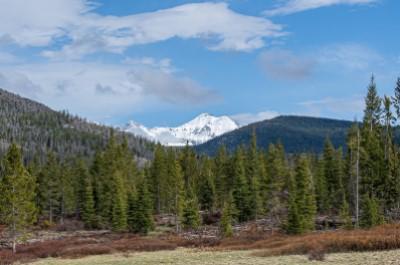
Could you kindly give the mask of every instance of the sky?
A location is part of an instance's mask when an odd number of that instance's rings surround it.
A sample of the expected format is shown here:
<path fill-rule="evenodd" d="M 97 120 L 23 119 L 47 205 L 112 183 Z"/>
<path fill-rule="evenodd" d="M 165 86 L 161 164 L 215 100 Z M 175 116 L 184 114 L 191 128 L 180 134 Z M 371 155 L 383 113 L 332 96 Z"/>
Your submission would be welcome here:
<path fill-rule="evenodd" d="M 394 0 L 227 0 L 223 1 L 151 0 L 0 0 L 0 87 L 45 104 L 56 110 L 64 110 L 103 124 L 122 125 L 131 120 L 150 126 L 175 126 L 187 121 L 204 112 L 216 115 L 228 115 L 242 125 L 280 115 L 303 115 L 353 120 L 361 118 L 366 90 L 371 74 L 375 75 L 379 93 L 391 95 L 400 72 L 400 1 Z"/>

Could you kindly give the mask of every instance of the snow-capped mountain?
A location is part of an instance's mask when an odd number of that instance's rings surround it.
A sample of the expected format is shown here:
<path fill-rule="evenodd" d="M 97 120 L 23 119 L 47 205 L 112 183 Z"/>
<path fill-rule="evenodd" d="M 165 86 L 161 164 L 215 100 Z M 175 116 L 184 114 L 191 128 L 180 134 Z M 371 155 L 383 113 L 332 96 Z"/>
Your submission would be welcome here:
<path fill-rule="evenodd" d="M 195 145 L 203 143 L 227 132 L 240 128 L 232 119 L 227 116 L 221 116 L 219 117 L 213 116 L 207 113 L 203 113 L 192 120 L 178 127 L 160 127 L 148 128 L 142 125 L 132 121 L 127 124 L 123 130 L 156 142 L 159 142 L 164 145 L 173 146 L 181 146 L 186 145 L 187 141 L 191 145 Z"/>

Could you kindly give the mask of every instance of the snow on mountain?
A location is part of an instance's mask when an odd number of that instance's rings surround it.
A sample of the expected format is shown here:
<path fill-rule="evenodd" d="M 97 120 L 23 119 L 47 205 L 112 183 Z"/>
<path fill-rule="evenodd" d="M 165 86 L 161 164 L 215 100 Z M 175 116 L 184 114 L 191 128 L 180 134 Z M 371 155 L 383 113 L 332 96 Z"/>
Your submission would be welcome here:
<path fill-rule="evenodd" d="M 148 128 L 133 121 L 129 122 L 123 130 L 148 139 L 169 146 L 184 146 L 187 142 L 191 145 L 195 145 L 203 143 L 227 132 L 240 128 L 232 119 L 227 116 L 221 116 L 219 117 L 213 116 L 207 113 L 203 113 L 192 120 L 178 127 L 160 127 Z"/>

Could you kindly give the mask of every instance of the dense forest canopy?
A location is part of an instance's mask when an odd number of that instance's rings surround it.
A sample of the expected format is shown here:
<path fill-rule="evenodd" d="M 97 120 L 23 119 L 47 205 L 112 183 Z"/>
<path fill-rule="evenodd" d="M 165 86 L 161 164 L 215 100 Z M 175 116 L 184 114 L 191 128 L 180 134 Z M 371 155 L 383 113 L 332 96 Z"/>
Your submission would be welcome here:
<path fill-rule="evenodd" d="M 50 149 L 57 154 L 60 158 L 65 158 L 71 156 L 84 156 L 91 159 L 97 149 L 103 149 L 109 140 L 111 128 L 94 124 L 76 116 L 71 115 L 66 112 L 60 112 L 54 111 L 44 105 L 8 92 L 4 90 L 0 89 L 0 154 L 4 154 L 13 141 L 22 147 L 24 157 L 27 161 L 31 161 L 36 153 L 42 160 Z M 144 158 L 149 159 L 152 155 L 153 144 L 145 140 L 130 134 L 125 134 L 121 132 L 115 132 L 117 138 L 126 138 L 130 149 L 138 158 Z"/>

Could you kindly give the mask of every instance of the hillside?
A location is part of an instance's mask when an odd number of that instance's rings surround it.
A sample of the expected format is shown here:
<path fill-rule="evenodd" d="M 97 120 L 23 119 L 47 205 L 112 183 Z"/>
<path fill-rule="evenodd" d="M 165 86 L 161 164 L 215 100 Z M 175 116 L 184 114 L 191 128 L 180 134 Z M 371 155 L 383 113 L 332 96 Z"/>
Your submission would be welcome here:
<path fill-rule="evenodd" d="M 348 121 L 320 118 L 296 116 L 280 116 L 273 119 L 254 123 L 217 137 L 195 148 L 200 153 L 204 153 L 212 155 L 216 153 L 220 145 L 224 144 L 229 151 L 233 151 L 237 147 L 242 144 L 246 145 L 250 142 L 253 131 L 255 131 L 257 138 L 258 146 L 265 149 L 271 143 L 275 143 L 279 141 L 284 145 L 285 149 L 288 153 L 313 152 L 322 152 L 324 141 L 328 135 L 332 142 L 337 147 L 345 145 L 347 131 L 351 127 L 352 122 Z"/>
<path fill-rule="evenodd" d="M 44 154 L 49 150 L 56 152 L 61 157 L 84 155 L 91 158 L 96 150 L 104 147 L 110 135 L 110 127 L 98 125 L 64 112 L 57 112 L 44 105 L 0 89 L 0 155 L 6 150 L 11 142 L 16 142 L 24 148 L 25 159 L 31 160 L 35 153 Z M 146 140 L 127 133 L 115 132 L 118 138 L 126 137 L 129 146 L 132 151 L 137 157 L 150 158 L 152 153 L 152 144 Z"/>

